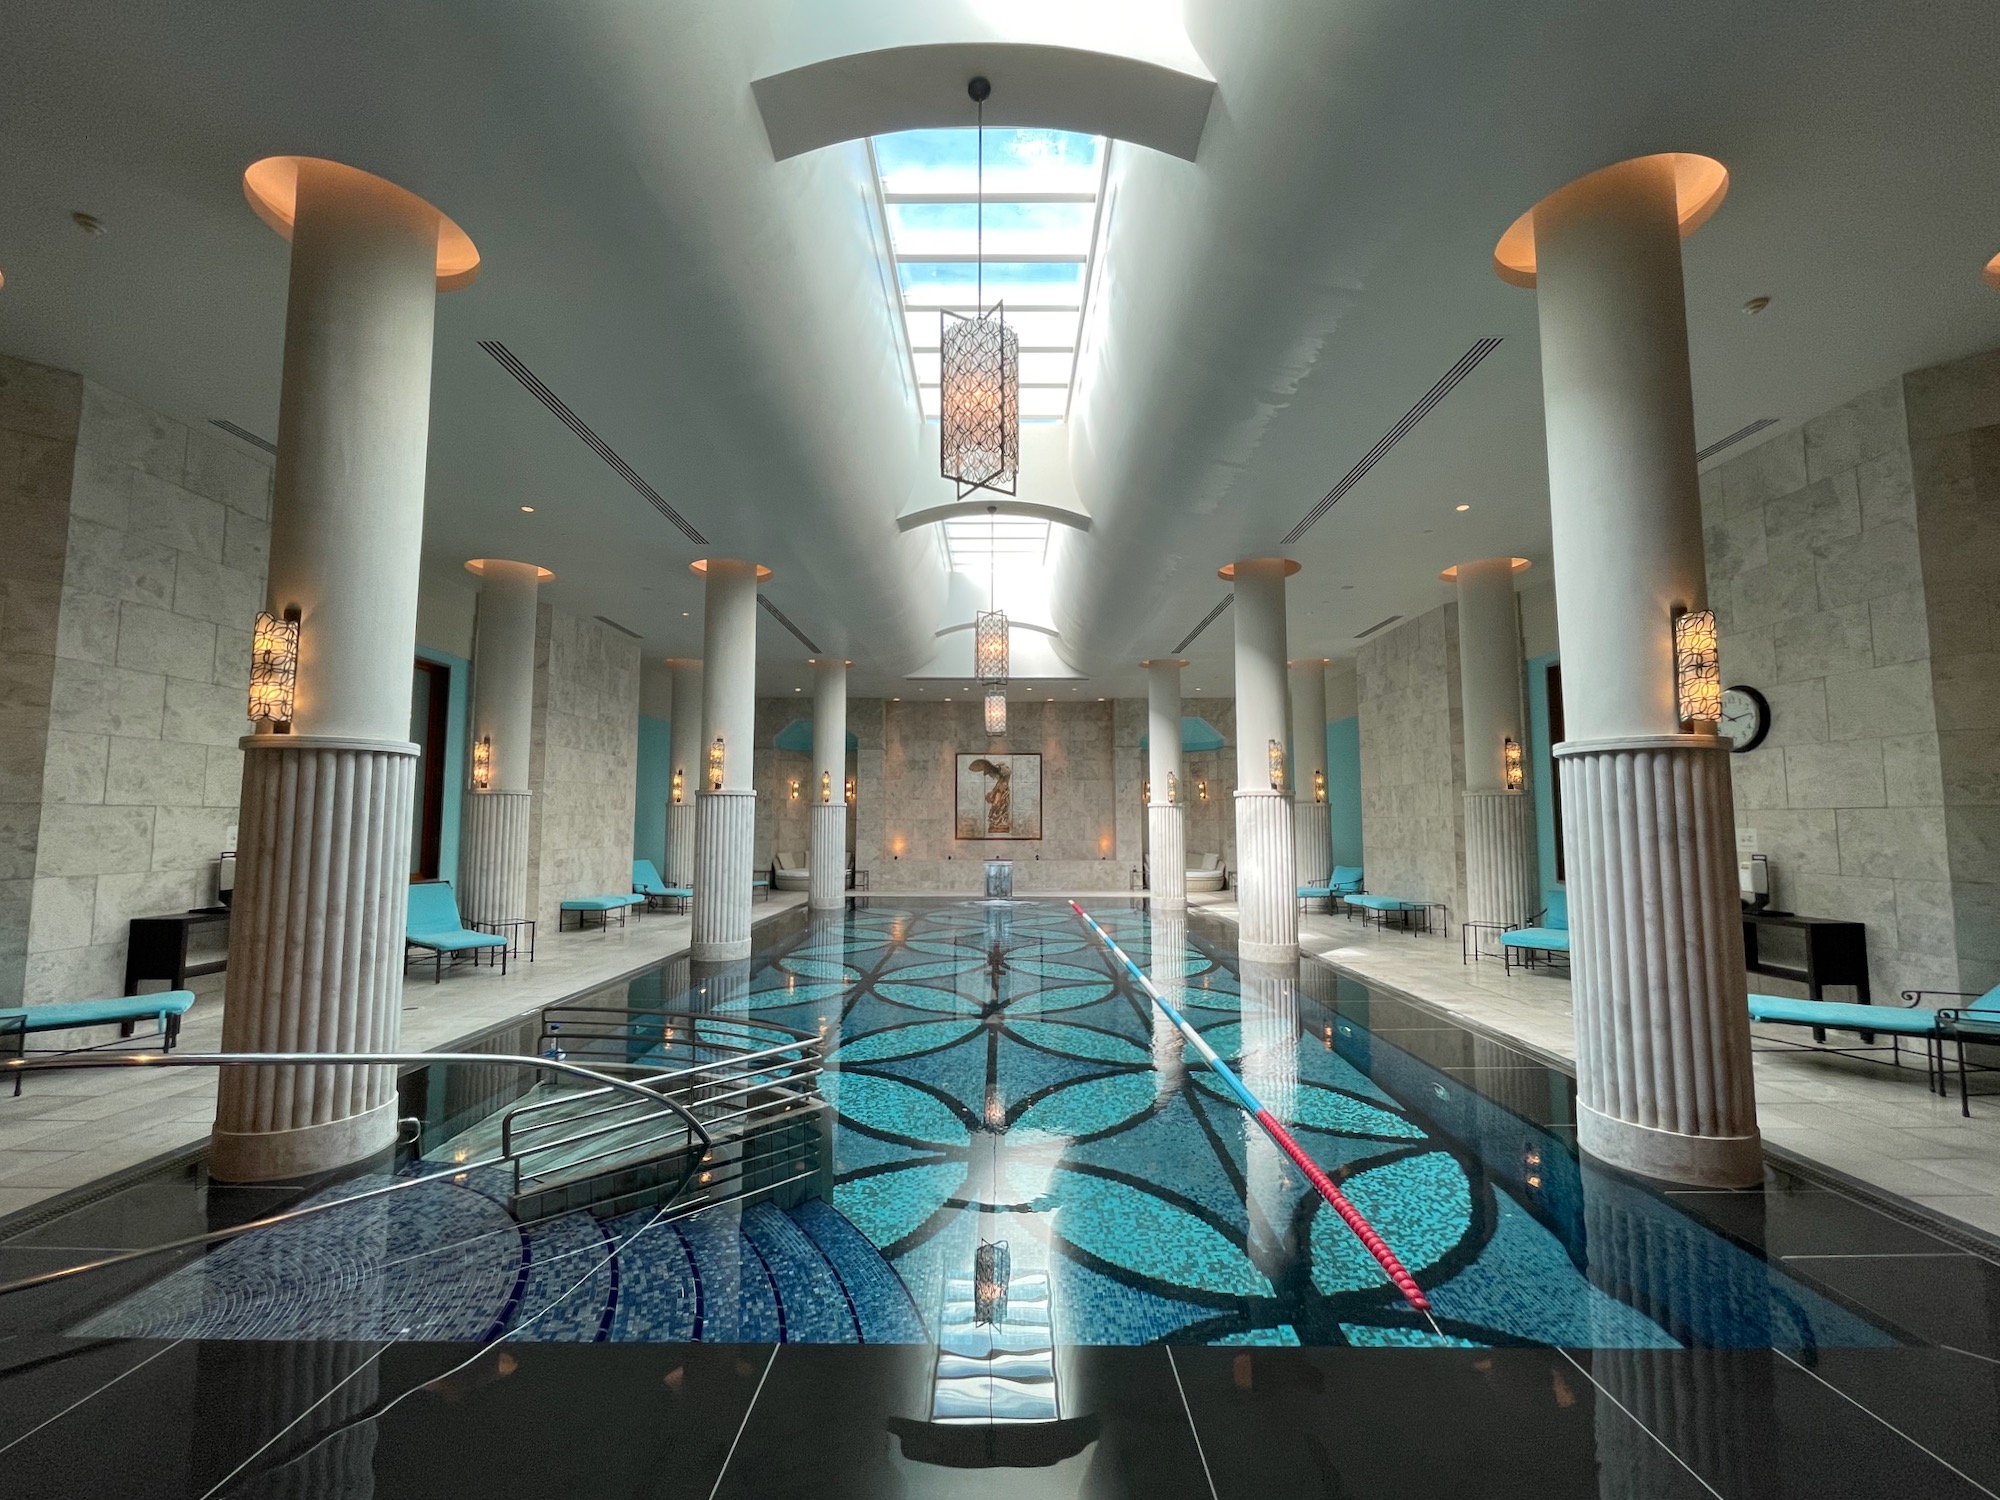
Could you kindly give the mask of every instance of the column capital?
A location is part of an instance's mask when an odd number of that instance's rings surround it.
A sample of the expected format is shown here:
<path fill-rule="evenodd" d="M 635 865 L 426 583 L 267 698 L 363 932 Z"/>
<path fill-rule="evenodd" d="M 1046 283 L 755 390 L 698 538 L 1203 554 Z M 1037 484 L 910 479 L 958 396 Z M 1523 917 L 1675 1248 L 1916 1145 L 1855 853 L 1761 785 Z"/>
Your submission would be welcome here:
<path fill-rule="evenodd" d="M 1693 153 L 1663 153 L 1615 163 L 1582 176 L 1549 194 L 1511 224 L 1494 248 L 1493 259 L 1495 274 L 1511 285 L 1531 289 L 1537 285 L 1536 215 L 1575 189 L 1601 188 L 1617 175 L 1636 171 L 1672 171 L 1680 233 L 1684 239 L 1704 224 L 1720 206 L 1731 182 L 1728 171 L 1719 160 Z"/>
<path fill-rule="evenodd" d="M 246 199 L 257 216 L 287 240 L 293 239 L 301 175 L 314 177 L 321 187 L 361 201 L 369 198 L 399 200 L 402 207 L 417 206 L 436 219 L 436 289 L 442 293 L 471 285 L 481 271 L 481 257 L 469 236 L 460 226 L 426 201 L 398 185 L 357 168 L 324 159 L 301 156 L 270 156 L 253 163 L 244 171 L 242 182 Z"/>
<path fill-rule="evenodd" d="M 525 571 L 533 573 L 535 584 L 545 583 L 554 579 L 555 575 L 552 570 L 534 564 L 511 560 L 478 558 L 469 560 L 464 565 L 467 571 L 483 578 L 515 575 Z"/>
<path fill-rule="evenodd" d="M 774 576 L 773 570 L 767 566 L 751 563 L 744 560 L 721 558 L 701 558 L 690 563 L 690 572 L 705 579 L 710 575 L 712 569 L 719 576 L 738 570 L 754 569 L 756 582 L 762 584 Z"/>
<path fill-rule="evenodd" d="M 1218 577 L 1224 581 L 1236 582 L 1240 571 L 1245 574 L 1274 574 L 1280 577 L 1290 577 L 1302 571 L 1302 564 L 1291 559 L 1276 557 L 1239 559 L 1218 569 Z"/>

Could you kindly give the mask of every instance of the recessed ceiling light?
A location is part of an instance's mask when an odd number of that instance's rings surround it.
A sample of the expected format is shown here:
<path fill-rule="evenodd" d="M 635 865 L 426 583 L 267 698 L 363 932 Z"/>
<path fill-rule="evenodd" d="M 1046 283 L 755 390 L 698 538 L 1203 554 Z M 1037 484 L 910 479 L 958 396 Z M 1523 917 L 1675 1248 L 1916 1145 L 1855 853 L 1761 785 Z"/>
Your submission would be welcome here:
<path fill-rule="evenodd" d="M 71 214 L 72 221 L 86 233 L 95 236 L 101 236 L 106 232 L 105 225 L 95 215 L 81 211 L 76 211 Z"/>
<path fill-rule="evenodd" d="M 795 686 L 794 689 L 794 693 L 802 691 L 801 687 Z"/>
<path fill-rule="evenodd" d="M 683 610 L 682 614 L 682 618 L 689 618 L 689 612 Z"/>
<path fill-rule="evenodd" d="M 1743 310 L 1746 314 L 1754 316 L 1767 308 L 1772 300 L 1769 295 L 1760 295 L 1747 300 L 1743 306 Z"/>
<path fill-rule="evenodd" d="M 1471 507 L 1469 503 L 1462 503 L 1455 507 L 1456 511 L 1461 512 L 1465 512 L 1469 511 Z"/>
<path fill-rule="evenodd" d="M 520 507 L 521 512 L 530 514 L 534 513 L 535 507 L 526 505 Z"/>

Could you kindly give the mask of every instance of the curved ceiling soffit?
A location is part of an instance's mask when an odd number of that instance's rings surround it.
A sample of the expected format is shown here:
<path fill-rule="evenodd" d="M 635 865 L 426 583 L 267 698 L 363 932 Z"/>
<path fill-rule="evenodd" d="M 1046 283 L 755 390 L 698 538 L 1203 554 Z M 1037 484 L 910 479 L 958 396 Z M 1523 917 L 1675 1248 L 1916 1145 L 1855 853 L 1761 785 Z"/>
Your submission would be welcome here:
<path fill-rule="evenodd" d="M 1196 157 L 1216 90 L 1215 80 L 1199 72 L 1129 55 L 1080 47 L 996 40 L 895 46 L 827 58 L 758 79 L 751 86 L 777 161 L 850 140 L 914 129 L 945 128 L 967 124 L 966 80 L 982 74 L 994 83 L 985 118 L 989 126 L 1059 129 L 1109 137 L 1191 161 Z"/>

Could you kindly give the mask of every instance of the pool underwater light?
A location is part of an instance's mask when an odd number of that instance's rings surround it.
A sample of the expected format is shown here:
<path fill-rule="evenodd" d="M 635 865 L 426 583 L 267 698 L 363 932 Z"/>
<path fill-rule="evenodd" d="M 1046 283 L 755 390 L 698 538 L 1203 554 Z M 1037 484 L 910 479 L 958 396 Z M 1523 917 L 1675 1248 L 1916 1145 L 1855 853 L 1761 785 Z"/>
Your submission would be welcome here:
<path fill-rule="evenodd" d="M 1380 1265 L 1410 1306 L 1430 1317 L 1430 1304 L 1409 1272 L 1364 1217 L 1201 1036 L 1078 902 L 1070 901 L 1073 908 L 1193 1044 L 1210 1067 L 1265 1132 L 1296 1165 Z"/>

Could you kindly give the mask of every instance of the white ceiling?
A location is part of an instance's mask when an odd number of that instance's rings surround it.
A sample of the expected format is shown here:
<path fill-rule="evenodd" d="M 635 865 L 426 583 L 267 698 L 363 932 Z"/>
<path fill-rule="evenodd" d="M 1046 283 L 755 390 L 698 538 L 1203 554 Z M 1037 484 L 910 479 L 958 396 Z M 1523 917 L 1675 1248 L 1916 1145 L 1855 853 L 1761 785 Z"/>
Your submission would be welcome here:
<path fill-rule="evenodd" d="M 1094 46 L 1145 1 L 1001 6 L 994 0 L 631 0 L 148 4 L 138 0 L 14 0 L 0 64 L 0 351 L 77 369 L 196 425 L 220 416 L 274 436 L 286 251 L 241 200 L 241 167 L 272 152 L 325 154 L 383 174 L 428 197 L 473 233 L 486 259 L 479 283 L 440 301 L 426 553 L 440 561 L 513 555 L 557 570 L 548 598 L 642 632 L 649 656 L 699 654 L 700 604 L 686 563 L 703 550 L 749 555 L 776 568 L 769 596 L 826 651 L 856 657 L 856 691 L 898 692 L 944 622 L 945 577 L 934 538 L 893 527 L 929 466 L 859 143 L 775 162 L 749 84 L 840 48 L 996 38 L 1020 11 L 1048 38 L 1081 13 Z M 1494 6 L 1188 0 L 1185 34 L 1218 90 L 1194 163 L 1135 147 L 1115 152 L 1105 256 L 1072 423 L 1074 481 L 1094 529 L 1057 528 L 1056 618 L 1096 675 L 1073 696 L 1143 691 L 1133 660 L 1170 649 L 1224 593 L 1214 568 L 1277 541 L 1478 337 L 1503 345 L 1300 542 L 1291 602 L 1292 654 L 1346 655 L 1367 625 L 1444 601 L 1439 568 L 1481 554 L 1549 556 L 1533 297 L 1491 275 L 1491 245 L 1516 214 L 1580 171 L 1645 151 L 1700 150 L 1732 168 L 1730 199 L 1686 250 L 1697 430 L 1704 443 L 1766 415 L 1790 426 L 1902 371 L 2000 344 L 2000 299 L 1978 276 L 2000 243 L 2000 11 L 1980 0 L 1885 6 L 1870 0 L 1692 0 L 1647 8 L 1561 0 Z M 479 349 L 482 338 L 505 343 L 713 542 L 689 543 Z M 764 691 L 806 684 L 805 649 L 766 616 L 759 639 Z M 1190 651 L 1189 691 L 1227 692 L 1228 614 Z M 75 209 L 105 221 L 101 239 L 74 228 Z"/>

